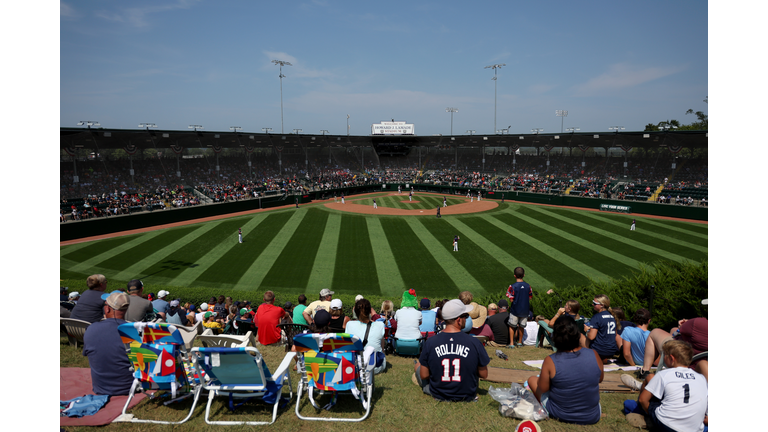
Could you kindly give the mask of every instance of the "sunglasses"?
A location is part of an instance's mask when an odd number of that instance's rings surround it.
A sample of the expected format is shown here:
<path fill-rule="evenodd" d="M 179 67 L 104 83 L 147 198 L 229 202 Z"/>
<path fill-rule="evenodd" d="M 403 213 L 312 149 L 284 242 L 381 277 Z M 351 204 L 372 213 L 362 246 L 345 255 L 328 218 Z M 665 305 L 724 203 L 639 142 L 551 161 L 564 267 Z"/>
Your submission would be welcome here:
<path fill-rule="evenodd" d="M 601 305 L 603 304 L 595 301 L 593 301 L 592 304 L 595 305 Z"/>

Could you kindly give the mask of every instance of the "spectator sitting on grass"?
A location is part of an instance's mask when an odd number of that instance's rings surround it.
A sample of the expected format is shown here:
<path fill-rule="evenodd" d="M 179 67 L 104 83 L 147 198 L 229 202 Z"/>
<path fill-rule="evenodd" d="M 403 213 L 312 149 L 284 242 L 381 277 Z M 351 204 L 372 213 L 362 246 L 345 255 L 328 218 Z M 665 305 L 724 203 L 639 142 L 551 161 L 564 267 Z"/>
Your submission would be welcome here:
<path fill-rule="evenodd" d="M 257 310 L 256 315 L 258 319 L 258 341 L 263 345 L 268 345 L 280 342 L 281 338 L 281 329 L 277 326 L 283 317 L 287 314 L 283 308 L 274 305 L 275 297 L 273 291 L 265 291 L 263 298 L 263 302 Z"/>
<path fill-rule="evenodd" d="M 196 309 L 195 305 L 191 304 L 186 304 L 186 315 L 187 319 L 190 324 L 188 325 L 196 325 L 198 321 L 197 322 L 196 313 Z"/>
<path fill-rule="evenodd" d="M 492 329 L 486 324 L 487 312 L 487 308 L 473 301 L 473 295 L 468 291 L 464 291 L 459 294 L 459 298 L 463 303 L 472 307 L 472 311 L 470 312 L 471 326 L 469 333 L 473 335 L 484 336 L 493 339 L 494 335 Z"/>
<path fill-rule="evenodd" d="M 343 311 L 343 305 L 341 299 L 332 299 L 330 308 L 331 322 L 329 325 L 330 331 L 333 333 L 343 333 L 347 323 L 350 321 L 350 317 L 346 316 Z"/>
<path fill-rule="evenodd" d="M 361 341 L 365 341 L 364 348 L 371 347 L 377 352 L 383 352 L 386 347 L 386 341 L 384 338 L 385 328 L 383 322 L 373 322 L 370 315 L 372 310 L 371 304 L 368 300 L 363 298 L 355 303 L 354 308 L 359 319 L 347 322 L 345 332 L 359 337 Z M 386 359 L 381 365 L 374 368 L 373 373 L 377 374 L 386 369 Z"/>
<path fill-rule="evenodd" d="M 494 335 L 493 340 L 489 340 L 486 344 L 495 347 L 513 347 L 512 342 L 514 334 L 514 331 L 508 324 L 509 313 L 508 308 L 508 303 L 506 299 L 501 299 L 498 303 L 498 312 L 486 320 Z"/>
<path fill-rule="evenodd" d="M 489 318 L 497 313 L 499 308 L 497 304 L 495 303 L 490 303 L 487 307 L 487 314 Z"/>
<path fill-rule="evenodd" d="M 332 299 L 334 292 L 327 289 L 322 289 L 319 295 L 319 299 L 311 303 L 303 312 L 303 317 L 307 323 L 311 324 L 317 311 L 322 309 L 323 310 L 330 311 L 330 303 Z"/>
<path fill-rule="evenodd" d="M 420 299 L 420 307 L 422 315 L 422 322 L 419 327 L 422 337 L 428 337 L 434 335 L 436 326 L 436 313 L 430 309 L 430 300 L 426 298 Z"/>
<path fill-rule="evenodd" d="M 681 340 L 667 340 L 662 347 L 665 357 L 665 364 L 669 367 L 657 373 L 646 375 L 642 384 L 638 401 L 630 400 L 625 401 L 625 412 L 631 425 L 642 428 L 652 427 L 664 431 L 703 431 L 708 422 L 708 385 L 705 377 L 689 368 L 694 351 L 690 344 Z"/>
<path fill-rule="evenodd" d="M 412 340 L 421 338 L 421 334 L 419 327 L 422 322 L 422 312 L 416 309 L 417 305 L 414 288 L 403 292 L 401 303 L 401 308 L 395 312 L 394 319 L 397 323 L 397 328 L 395 334 L 396 339 Z"/>
<path fill-rule="evenodd" d="M 180 301 L 177 299 L 170 301 L 170 307 L 166 315 L 166 323 L 184 326 L 188 326 L 190 324 L 187 318 L 186 313 L 184 309 L 180 307 Z"/>
<path fill-rule="evenodd" d="M 206 303 L 202 303 L 197 311 L 195 315 L 195 322 L 204 322 L 204 316 L 207 311 L 208 313 L 208 304 Z"/>
<path fill-rule="evenodd" d="M 153 304 L 148 300 L 142 297 L 144 287 L 142 281 L 137 279 L 133 279 L 127 283 L 127 292 L 129 295 L 130 303 L 125 316 L 126 321 L 131 322 L 145 322 L 154 321 L 156 318 L 154 311 Z"/>
<path fill-rule="evenodd" d="M 643 365 L 644 359 L 645 345 L 650 332 L 647 328 L 650 322 L 650 313 L 646 308 L 641 308 L 634 312 L 633 320 L 634 326 L 624 328 L 621 334 L 622 343 L 620 346 L 621 355 L 623 362 L 631 366 Z"/>
<path fill-rule="evenodd" d="M 298 296 L 298 305 L 294 306 L 292 317 L 294 323 L 299 324 L 307 325 L 307 321 L 304 318 L 303 313 L 307 306 L 307 300 L 306 295 L 302 294 Z"/>
<path fill-rule="evenodd" d="M 105 276 L 101 274 L 95 274 L 88 277 L 86 282 L 89 289 L 82 294 L 77 304 L 71 311 L 71 318 L 93 323 L 101 320 L 104 316 L 104 301 L 102 298 L 107 285 L 107 281 Z"/>
<path fill-rule="evenodd" d="M 158 298 L 152 302 L 153 307 L 158 315 L 164 320 L 166 319 L 166 314 L 169 307 L 169 303 L 165 300 L 170 293 L 166 290 L 162 290 L 158 292 Z"/>
<path fill-rule="evenodd" d="M 576 424 L 595 424 L 601 419 L 599 384 L 604 379 L 603 363 L 598 353 L 592 349 L 580 347 L 581 330 L 573 318 L 565 315 L 555 322 L 552 340 L 557 351 L 545 358 L 540 375 L 529 377 L 528 383 L 532 392 L 553 419 Z"/>
<path fill-rule="evenodd" d="M 111 294 L 104 303 L 102 313 L 105 319 L 92 323 L 86 331 L 83 338 L 84 342 L 83 355 L 87 357 L 91 370 L 91 375 L 94 393 L 98 395 L 128 395 L 134 379 L 131 372 L 132 364 L 125 352 L 125 346 L 118 332 L 118 326 L 125 323 L 124 317 L 129 305 L 129 296 L 121 291 Z"/>

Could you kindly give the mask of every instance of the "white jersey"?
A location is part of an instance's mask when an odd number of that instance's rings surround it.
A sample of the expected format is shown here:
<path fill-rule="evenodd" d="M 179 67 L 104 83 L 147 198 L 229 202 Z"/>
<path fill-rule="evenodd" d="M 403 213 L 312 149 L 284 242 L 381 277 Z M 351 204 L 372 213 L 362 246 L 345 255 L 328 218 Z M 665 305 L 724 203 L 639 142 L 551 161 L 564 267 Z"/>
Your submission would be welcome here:
<path fill-rule="evenodd" d="M 703 420 L 708 411 L 708 386 L 705 377 L 691 369 L 682 367 L 663 370 L 655 375 L 645 388 L 654 396 L 661 400 L 661 404 L 656 411 L 657 418 L 665 425 L 674 430 L 685 431 L 703 431 L 704 427 Z"/>

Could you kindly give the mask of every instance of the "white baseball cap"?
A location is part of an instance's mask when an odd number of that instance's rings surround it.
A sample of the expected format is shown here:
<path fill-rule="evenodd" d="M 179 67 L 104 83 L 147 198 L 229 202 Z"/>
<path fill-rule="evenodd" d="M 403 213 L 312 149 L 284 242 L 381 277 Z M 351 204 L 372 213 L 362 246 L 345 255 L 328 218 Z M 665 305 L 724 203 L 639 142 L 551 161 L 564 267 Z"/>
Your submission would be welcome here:
<path fill-rule="evenodd" d="M 206 311 L 208 310 L 208 306 L 210 306 L 206 303 L 202 303 L 200 306 L 201 311 L 205 312 Z"/>
<path fill-rule="evenodd" d="M 158 292 L 158 298 L 163 298 L 170 294 L 168 291 L 162 290 Z"/>
<path fill-rule="evenodd" d="M 342 309 L 342 301 L 339 299 L 333 299 L 330 305 L 331 309 Z"/>
<path fill-rule="evenodd" d="M 445 303 L 442 308 L 441 312 L 443 320 L 450 320 L 455 319 L 464 314 L 469 314 L 473 310 L 473 306 L 466 305 L 458 299 L 454 299 Z"/>
<path fill-rule="evenodd" d="M 70 293 L 69 294 L 68 298 L 70 299 L 81 296 L 80 295 L 79 292 L 75 291 Z"/>

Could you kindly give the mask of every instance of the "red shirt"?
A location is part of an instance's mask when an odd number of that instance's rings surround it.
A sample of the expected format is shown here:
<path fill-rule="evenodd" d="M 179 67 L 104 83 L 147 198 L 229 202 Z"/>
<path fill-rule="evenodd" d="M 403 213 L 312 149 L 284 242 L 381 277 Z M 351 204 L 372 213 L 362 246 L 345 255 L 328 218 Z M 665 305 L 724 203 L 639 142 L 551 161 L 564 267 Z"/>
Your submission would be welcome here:
<path fill-rule="evenodd" d="M 277 326 L 280 322 L 281 318 L 285 315 L 285 311 L 283 308 L 267 303 L 262 303 L 257 310 L 258 324 L 258 336 L 259 342 L 263 345 L 273 344 L 280 341 L 281 335 L 281 331 Z"/>

